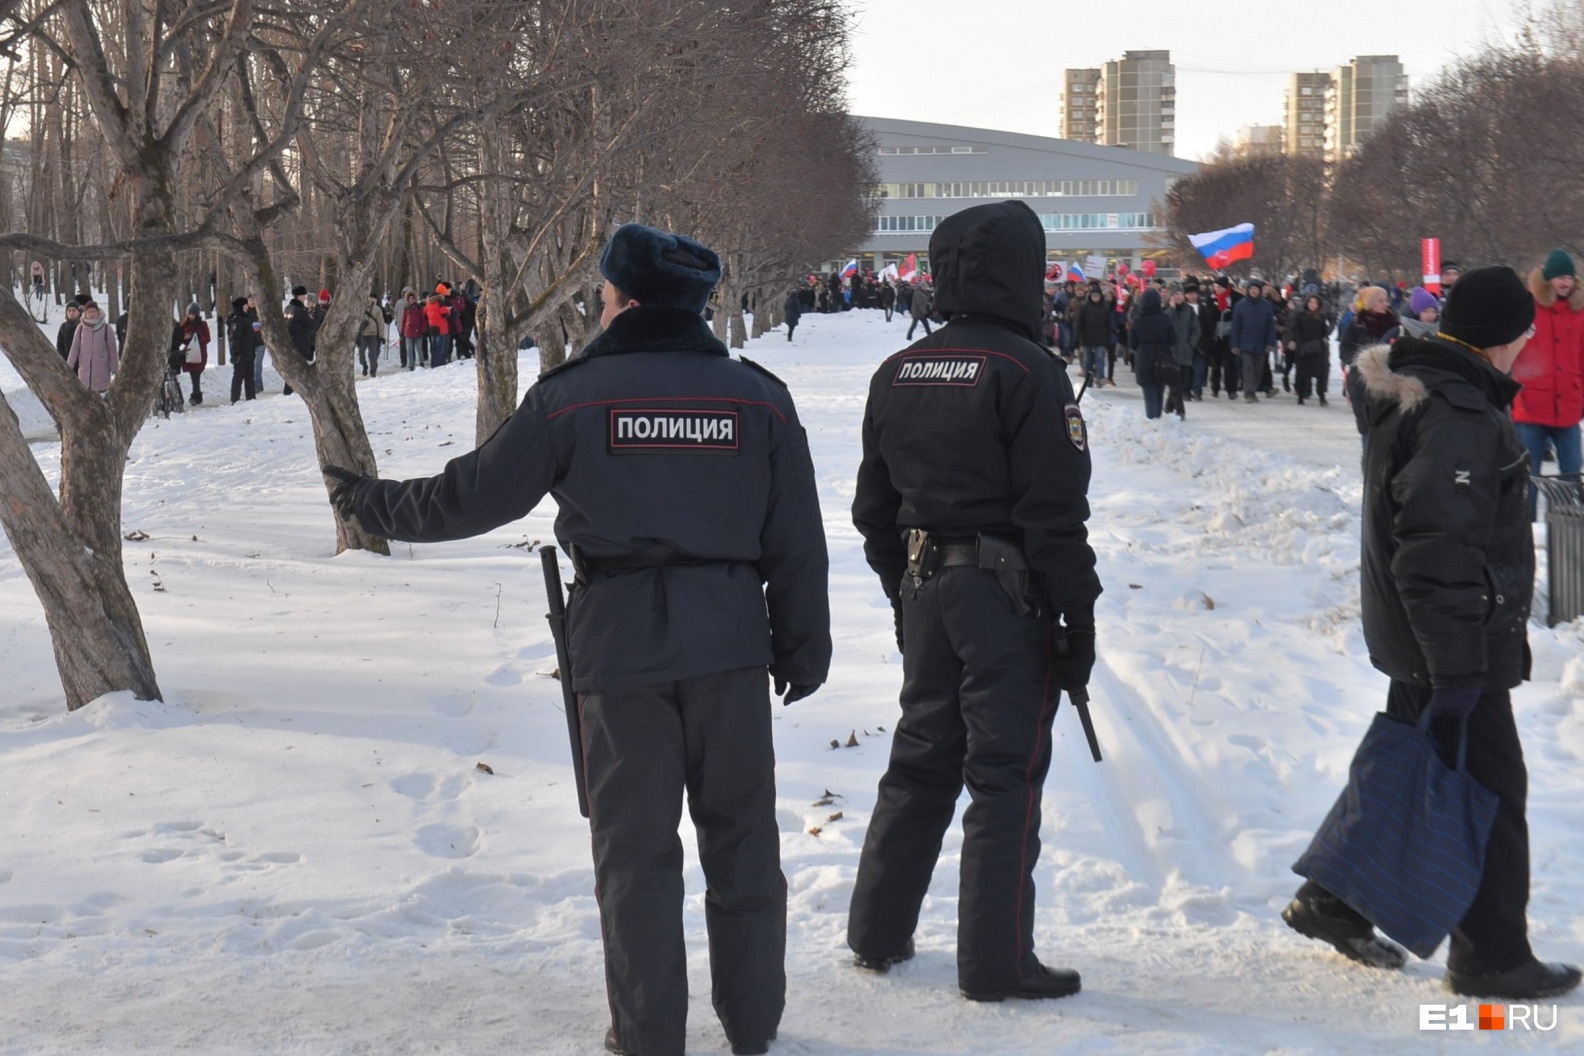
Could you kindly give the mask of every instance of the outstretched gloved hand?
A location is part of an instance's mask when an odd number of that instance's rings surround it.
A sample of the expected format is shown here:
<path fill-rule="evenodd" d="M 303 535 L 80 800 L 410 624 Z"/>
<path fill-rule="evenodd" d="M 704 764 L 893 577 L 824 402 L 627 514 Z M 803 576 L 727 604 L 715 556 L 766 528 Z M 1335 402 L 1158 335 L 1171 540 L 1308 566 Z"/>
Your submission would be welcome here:
<path fill-rule="evenodd" d="M 335 465 L 327 464 L 322 467 L 322 471 L 325 476 L 339 482 L 330 495 L 330 501 L 340 517 L 345 520 L 355 521 L 359 496 L 364 487 L 372 482 L 373 478 Z"/>
<path fill-rule="evenodd" d="M 776 695 L 781 697 L 784 707 L 811 695 L 819 688 L 820 683 L 806 684 L 790 684 L 780 677 L 774 677 L 774 690 Z"/>

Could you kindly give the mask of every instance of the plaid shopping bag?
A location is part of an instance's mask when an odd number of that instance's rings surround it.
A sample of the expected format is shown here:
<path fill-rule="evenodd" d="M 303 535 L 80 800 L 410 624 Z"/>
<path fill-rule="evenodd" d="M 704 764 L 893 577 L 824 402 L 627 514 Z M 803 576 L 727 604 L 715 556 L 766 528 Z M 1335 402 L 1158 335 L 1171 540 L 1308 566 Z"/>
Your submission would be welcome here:
<path fill-rule="evenodd" d="M 1456 766 L 1450 768 L 1442 759 L 1429 729 L 1432 712 L 1427 707 L 1418 724 L 1378 713 L 1351 763 L 1348 784 L 1293 869 L 1297 873 L 1322 885 L 1373 923 L 1380 931 L 1423 959 L 1429 957 L 1471 906 L 1482 876 L 1486 846 L 1497 809 L 1498 798 L 1466 772 L 1467 718 L 1461 721 Z"/>

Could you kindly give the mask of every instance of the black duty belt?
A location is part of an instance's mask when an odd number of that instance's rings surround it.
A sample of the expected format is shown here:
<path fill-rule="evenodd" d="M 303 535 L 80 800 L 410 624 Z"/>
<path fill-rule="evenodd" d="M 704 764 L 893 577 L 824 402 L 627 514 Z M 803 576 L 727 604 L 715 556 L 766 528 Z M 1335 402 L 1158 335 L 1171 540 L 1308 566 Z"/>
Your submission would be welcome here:
<path fill-rule="evenodd" d="M 938 556 L 937 567 L 943 568 L 952 567 L 976 567 L 979 562 L 979 550 L 977 542 L 943 542 L 935 545 Z"/>
<path fill-rule="evenodd" d="M 681 554 L 662 548 L 655 547 L 641 549 L 628 554 L 602 557 L 589 556 L 577 548 L 571 548 L 574 568 L 578 576 L 585 581 L 592 576 L 631 570 L 664 567 L 692 567 L 739 563 L 731 560 L 695 557 Z"/>
<path fill-rule="evenodd" d="M 1020 617 L 1038 616 L 1043 598 L 1038 577 L 1029 567 L 1020 547 L 1016 543 L 1002 537 L 983 533 L 970 540 L 959 538 L 942 538 L 924 529 L 912 528 L 904 533 L 904 545 L 907 562 L 906 571 L 915 592 L 940 570 L 953 567 L 973 567 L 995 574 L 1002 588 L 1012 602 L 1014 614 Z"/>

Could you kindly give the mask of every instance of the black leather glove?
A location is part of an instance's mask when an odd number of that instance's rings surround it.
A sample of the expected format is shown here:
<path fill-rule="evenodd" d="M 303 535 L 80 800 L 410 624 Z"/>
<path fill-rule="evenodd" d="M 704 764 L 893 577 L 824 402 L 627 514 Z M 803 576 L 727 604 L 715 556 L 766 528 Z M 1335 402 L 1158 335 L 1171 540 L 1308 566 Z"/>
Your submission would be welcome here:
<path fill-rule="evenodd" d="M 1092 612 L 1081 614 L 1073 614 L 1066 617 L 1064 627 L 1058 627 L 1052 632 L 1059 636 L 1056 645 L 1056 657 L 1053 662 L 1053 671 L 1058 687 L 1068 692 L 1086 689 L 1096 658 L 1096 636 Z"/>
<path fill-rule="evenodd" d="M 356 473 L 339 466 L 326 464 L 321 469 L 325 476 L 339 482 L 330 495 L 330 501 L 340 517 L 345 520 L 356 521 L 358 501 L 361 491 L 374 479 L 365 474 Z"/>
<path fill-rule="evenodd" d="M 900 597 L 891 599 L 891 605 L 894 616 L 895 638 L 898 653 L 904 652 L 904 619 Z"/>
<path fill-rule="evenodd" d="M 805 684 L 789 684 L 783 679 L 779 677 L 774 677 L 774 690 L 776 695 L 782 697 L 782 704 L 786 706 L 812 695 L 819 687 L 821 683 Z"/>

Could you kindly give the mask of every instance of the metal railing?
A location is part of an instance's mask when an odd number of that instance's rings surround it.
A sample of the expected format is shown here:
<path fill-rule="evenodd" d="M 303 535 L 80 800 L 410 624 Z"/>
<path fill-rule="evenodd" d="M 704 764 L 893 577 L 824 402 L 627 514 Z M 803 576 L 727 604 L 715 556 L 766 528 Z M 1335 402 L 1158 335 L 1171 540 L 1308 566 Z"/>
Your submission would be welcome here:
<path fill-rule="evenodd" d="M 1584 480 L 1576 474 L 1564 477 L 1532 477 L 1540 498 L 1544 500 L 1544 514 L 1547 532 L 1548 603 L 1547 626 L 1553 626 L 1571 621 L 1584 614 Z"/>

